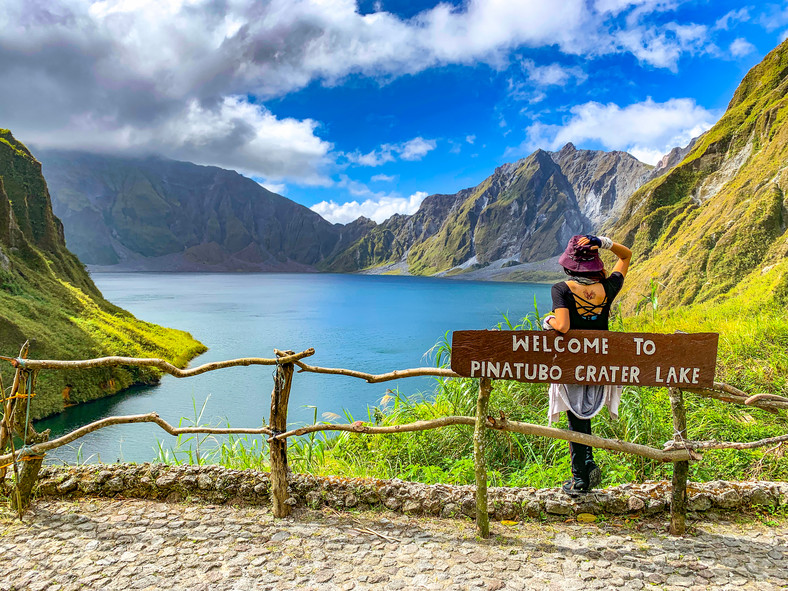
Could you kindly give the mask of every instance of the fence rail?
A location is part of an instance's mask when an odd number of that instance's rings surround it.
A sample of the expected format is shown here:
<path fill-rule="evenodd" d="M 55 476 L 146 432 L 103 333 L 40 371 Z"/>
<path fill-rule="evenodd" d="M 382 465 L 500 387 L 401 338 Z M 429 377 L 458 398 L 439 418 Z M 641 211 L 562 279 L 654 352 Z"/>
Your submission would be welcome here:
<path fill-rule="evenodd" d="M 8 467 L 13 466 L 16 484 L 16 498 L 11 500 L 21 515 L 30 502 L 30 495 L 46 452 L 70 443 L 90 433 L 111 425 L 147 422 L 156 424 L 169 434 L 251 434 L 268 436 L 270 458 L 272 507 L 275 517 L 286 517 L 291 509 L 288 500 L 287 438 L 322 431 L 334 431 L 373 435 L 420 431 L 458 425 L 473 427 L 474 459 L 477 489 L 477 527 L 482 538 L 489 535 L 484 447 L 486 430 L 490 429 L 558 439 L 674 464 L 670 532 L 681 535 L 685 530 L 687 474 L 689 462 L 702 459 L 702 451 L 714 449 L 752 449 L 787 442 L 788 434 L 751 442 L 693 441 L 688 438 L 682 389 L 669 388 L 674 429 L 674 439 L 665 443 L 662 449 L 634 443 L 510 420 L 502 413 L 497 417 L 488 416 L 487 409 L 493 382 L 485 377 L 479 380 L 476 416 L 449 416 L 399 425 L 375 426 L 358 421 L 349 425 L 317 424 L 290 430 L 286 428 L 289 397 L 296 366 L 300 372 L 348 376 L 374 383 L 419 376 L 460 378 L 450 369 L 425 367 L 391 371 L 383 374 L 371 374 L 356 370 L 313 366 L 302 361 L 315 353 L 313 348 L 300 352 L 274 350 L 275 358 L 243 358 L 210 363 L 190 369 L 180 369 L 162 359 L 114 357 L 72 361 L 27 359 L 28 347 L 26 342 L 17 358 L 0 357 L 17 369 L 8 396 L 3 389 L 3 416 L 0 427 L 0 478 L 4 478 Z M 256 365 L 276 365 L 268 426 L 253 428 L 174 427 L 155 413 L 109 417 L 90 423 L 56 439 L 48 440 L 48 432 L 37 434 L 29 421 L 29 405 L 38 371 L 115 366 L 122 365 L 155 367 L 168 374 L 181 378 L 232 367 Z M 728 384 L 714 382 L 714 388 L 685 391 L 725 402 L 756 407 L 779 415 L 788 408 L 788 399 L 770 394 L 750 395 Z M 14 449 L 13 433 L 23 440 L 23 448 Z"/>

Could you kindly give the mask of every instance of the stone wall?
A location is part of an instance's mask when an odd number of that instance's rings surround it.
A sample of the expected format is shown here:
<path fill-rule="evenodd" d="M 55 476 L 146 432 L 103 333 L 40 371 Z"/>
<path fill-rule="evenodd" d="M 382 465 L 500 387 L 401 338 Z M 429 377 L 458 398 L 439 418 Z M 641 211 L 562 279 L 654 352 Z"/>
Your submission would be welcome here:
<path fill-rule="evenodd" d="M 141 498 L 174 501 L 198 501 L 216 504 L 237 503 L 252 505 L 269 505 L 269 476 L 266 472 L 229 470 L 218 466 L 170 466 L 153 464 L 99 464 L 63 467 L 45 466 L 41 472 L 36 494 L 40 497 L 57 497 L 72 498 L 88 496 Z M 410 514 L 449 517 L 475 515 L 475 486 L 429 485 L 398 480 L 383 480 L 356 478 L 320 477 L 304 474 L 292 474 L 290 480 L 290 497 L 287 502 L 295 506 L 368 509 L 377 507 Z M 669 510 L 670 484 L 664 481 L 625 485 L 599 490 L 578 499 L 571 499 L 557 489 L 513 488 L 490 488 L 488 498 L 491 519 L 517 519 L 547 515 L 562 516 L 580 513 L 653 515 Z M 777 507 L 788 504 L 788 482 L 735 482 L 715 481 L 706 483 L 688 483 L 688 509 L 691 513 L 712 510 L 736 510 L 752 506 Z"/>

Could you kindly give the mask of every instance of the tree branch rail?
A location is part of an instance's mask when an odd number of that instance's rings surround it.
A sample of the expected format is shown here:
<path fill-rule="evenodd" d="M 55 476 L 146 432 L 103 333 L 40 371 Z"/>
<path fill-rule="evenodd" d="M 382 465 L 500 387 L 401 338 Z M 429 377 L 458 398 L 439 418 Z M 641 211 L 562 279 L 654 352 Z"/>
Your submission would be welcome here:
<path fill-rule="evenodd" d="M 137 358 L 116 356 L 74 361 L 48 360 L 35 360 L 0 356 L 0 360 L 6 361 L 18 368 L 33 371 L 44 369 L 55 370 L 92 368 L 124 365 L 154 367 L 177 378 L 189 377 L 220 369 L 241 366 L 294 364 L 302 372 L 347 376 L 362 379 L 369 383 L 378 383 L 404 378 L 429 376 L 443 378 L 457 378 L 461 377 L 450 369 L 426 367 L 397 370 L 381 374 L 374 374 L 348 369 L 311 366 L 301 360 L 315 354 L 313 347 L 298 353 L 276 351 L 277 358 L 243 358 L 209 363 L 190 369 L 181 369 L 162 359 L 154 358 Z M 276 434 L 268 427 L 248 428 L 175 427 L 154 413 L 109 417 L 93 422 L 56 439 L 40 443 L 0 456 L 0 464 L 34 454 L 40 454 L 70 443 L 94 431 L 113 425 L 149 422 L 157 424 L 167 433 L 175 436 L 183 434 L 240 434 L 267 435 L 269 443 L 316 432 L 333 431 L 375 435 L 421 431 L 457 425 L 475 426 L 476 418 L 464 416 L 451 416 L 391 426 L 371 426 L 359 421 L 347 425 L 319 424 L 311 425 Z M 768 438 L 752 442 L 694 441 L 686 440 L 666 442 L 663 449 L 555 428 L 508 420 L 502 413 L 500 418 L 487 417 L 486 427 L 497 430 L 558 439 L 612 451 L 631 454 L 662 462 L 674 462 L 700 459 L 700 451 L 715 449 L 754 449 L 788 441 L 788 435 Z M 788 399 L 772 394 L 760 394 L 752 395 L 727 384 L 715 381 L 713 389 L 685 389 L 701 396 L 714 398 L 726 402 L 756 407 L 778 415 L 788 407 Z"/>
<path fill-rule="evenodd" d="M 162 359 L 156 358 L 137 358 L 113 356 L 86 360 L 35 360 L 5 357 L 0 356 L 0 360 L 8 361 L 15 367 L 20 367 L 31 370 L 50 369 L 58 370 L 79 369 L 125 365 L 130 366 L 155 367 L 177 378 L 191 377 L 210 371 L 232 367 L 258 365 L 272 365 L 292 363 L 315 353 L 314 347 L 301 352 L 276 358 L 243 358 L 209 363 L 190 369 L 181 369 Z"/>
<path fill-rule="evenodd" d="M 18 461 L 24 456 L 41 454 L 68 444 L 90 433 L 106 427 L 122 424 L 145 423 L 155 423 L 168 433 L 174 436 L 185 434 L 237 434 L 272 435 L 273 431 L 269 427 L 251 428 L 223 428 L 201 427 L 175 427 L 163 419 L 156 413 L 107 417 L 88 424 L 56 439 L 37 444 L 18 450 L 14 453 L 0 455 L 0 465 L 13 461 L 14 455 Z"/>

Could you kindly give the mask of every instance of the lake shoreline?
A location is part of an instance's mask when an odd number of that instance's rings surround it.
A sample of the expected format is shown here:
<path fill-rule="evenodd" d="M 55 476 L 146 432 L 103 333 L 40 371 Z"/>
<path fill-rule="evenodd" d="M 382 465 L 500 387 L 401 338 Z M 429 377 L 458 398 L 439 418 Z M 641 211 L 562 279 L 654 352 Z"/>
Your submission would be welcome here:
<path fill-rule="evenodd" d="M 140 319 L 184 330 L 210 349 L 190 361 L 199 364 L 245 357 L 273 357 L 274 349 L 317 350 L 309 364 L 327 367 L 344 367 L 374 374 L 434 364 L 428 352 L 452 330 L 493 328 L 507 318 L 515 321 L 533 311 L 535 295 L 542 312 L 550 305 L 549 285 L 472 281 L 447 281 L 431 277 L 368 276 L 355 274 L 239 273 L 97 273 L 93 278 L 106 299 L 126 309 Z M 267 422 L 273 384 L 270 367 L 251 366 L 224 369 L 181 380 L 165 374 L 156 386 L 143 385 L 73 407 L 35 423 L 38 428 L 52 428 L 52 438 L 104 417 L 155 412 L 172 425 L 200 422 L 219 426 L 258 427 Z M 390 389 L 405 395 L 428 396 L 434 389 L 433 378 L 412 378 L 384 384 L 370 384 L 352 377 L 296 374 L 291 398 L 289 423 L 307 424 L 324 419 L 323 412 L 366 420 L 369 409 L 379 406 Z M 104 428 L 85 440 L 81 455 L 109 460 L 149 461 L 155 458 L 159 441 L 169 449 L 176 441 L 157 427 L 140 424 Z M 77 450 L 65 450 L 58 459 L 72 462 Z"/>

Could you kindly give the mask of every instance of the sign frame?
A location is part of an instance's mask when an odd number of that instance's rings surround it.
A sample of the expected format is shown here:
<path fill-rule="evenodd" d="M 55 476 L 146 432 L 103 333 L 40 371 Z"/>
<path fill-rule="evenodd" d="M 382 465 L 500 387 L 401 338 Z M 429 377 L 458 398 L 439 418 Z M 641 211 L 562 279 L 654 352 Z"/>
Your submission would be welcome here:
<path fill-rule="evenodd" d="M 597 385 L 623 385 L 692 388 L 712 388 L 714 383 L 719 333 L 628 333 L 593 330 L 571 330 L 566 333 L 543 331 L 462 330 L 453 332 L 452 341 L 451 370 L 464 377 L 503 379 L 535 383 L 551 383 Z"/>

